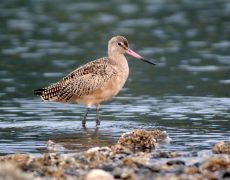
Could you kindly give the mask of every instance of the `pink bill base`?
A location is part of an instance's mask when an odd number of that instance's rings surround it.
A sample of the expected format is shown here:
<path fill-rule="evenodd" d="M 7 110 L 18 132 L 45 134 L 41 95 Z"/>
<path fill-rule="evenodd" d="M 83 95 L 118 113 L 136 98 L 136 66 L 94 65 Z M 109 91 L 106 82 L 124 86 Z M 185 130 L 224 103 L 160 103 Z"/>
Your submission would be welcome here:
<path fill-rule="evenodd" d="M 138 59 L 145 59 L 143 57 L 132 50 L 130 49 L 129 49 L 125 52 L 128 54 Z"/>

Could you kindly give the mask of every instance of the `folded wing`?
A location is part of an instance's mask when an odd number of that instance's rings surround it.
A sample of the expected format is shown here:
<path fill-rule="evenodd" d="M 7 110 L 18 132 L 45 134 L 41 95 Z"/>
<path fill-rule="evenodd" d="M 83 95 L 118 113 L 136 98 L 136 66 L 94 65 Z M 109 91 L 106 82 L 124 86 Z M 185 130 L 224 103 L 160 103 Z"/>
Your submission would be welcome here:
<path fill-rule="evenodd" d="M 36 95 L 40 96 L 42 100 L 47 101 L 54 101 L 67 102 L 74 96 L 79 98 L 88 95 L 96 90 L 102 86 L 106 82 L 116 74 L 116 70 L 106 62 L 109 59 L 106 57 L 88 63 L 75 70 L 58 82 L 51 85 L 45 88 L 40 89 L 36 89 L 34 92 Z"/>

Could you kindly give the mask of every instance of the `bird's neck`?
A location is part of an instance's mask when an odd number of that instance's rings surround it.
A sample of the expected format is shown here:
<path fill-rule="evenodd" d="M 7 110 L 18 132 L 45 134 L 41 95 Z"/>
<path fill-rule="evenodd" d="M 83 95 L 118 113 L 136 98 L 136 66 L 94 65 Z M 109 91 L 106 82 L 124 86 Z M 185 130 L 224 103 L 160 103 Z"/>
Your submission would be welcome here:
<path fill-rule="evenodd" d="M 118 71 L 120 75 L 124 77 L 124 82 L 125 82 L 129 74 L 129 68 L 128 63 L 125 56 L 122 54 L 117 54 L 114 56 L 109 56 L 109 61 L 117 71 Z"/>
<path fill-rule="evenodd" d="M 126 57 L 122 54 L 114 54 L 111 56 L 109 56 L 109 60 L 111 64 L 125 68 L 128 67 L 128 63 Z"/>

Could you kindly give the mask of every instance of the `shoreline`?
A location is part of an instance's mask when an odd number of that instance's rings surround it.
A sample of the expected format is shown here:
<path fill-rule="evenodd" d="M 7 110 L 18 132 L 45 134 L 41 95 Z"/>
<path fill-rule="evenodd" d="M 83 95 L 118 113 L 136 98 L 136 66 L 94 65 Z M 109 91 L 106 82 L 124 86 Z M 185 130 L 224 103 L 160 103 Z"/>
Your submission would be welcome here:
<path fill-rule="evenodd" d="M 161 179 L 219 179 L 230 178 L 230 142 L 219 142 L 212 147 L 212 153 L 203 156 L 199 156 L 198 153 L 189 153 L 169 152 L 161 150 L 157 150 L 157 146 L 161 146 L 161 144 L 168 143 L 170 140 L 166 132 L 158 130 L 148 131 L 139 129 L 123 134 L 115 145 L 110 147 L 96 147 L 77 153 L 65 154 L 57 152 L 63 148 L 63 147 L 51 141 L 47 141 L 47 148 L 50 152 L 36 156 L 36 157 L 30 154 L 13 154 L 2 156 L 0 156 L 0 179 L 38 179 L 64 179 L 97 180 L 128 179 L 132 180 Z"/>

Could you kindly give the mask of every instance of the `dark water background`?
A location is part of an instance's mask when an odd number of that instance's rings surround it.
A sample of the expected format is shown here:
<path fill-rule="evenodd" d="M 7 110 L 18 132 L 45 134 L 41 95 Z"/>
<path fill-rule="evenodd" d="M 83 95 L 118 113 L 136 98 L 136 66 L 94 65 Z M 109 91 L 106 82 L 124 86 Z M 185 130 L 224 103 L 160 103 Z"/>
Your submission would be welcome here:
<path fill-rule="evenodd" d="M 166 131 L 172 139 L 171 144 L 160 147 L 165 150 L 188 151 L 208 150 L 216 142 L 230 139 L 230 1 L 226 0 L 154 0 L 132 1 L 126 0 L 110 1 L 42 0 L 2 0 L 0 4 L 0 154 L 19 153 L 40 153 L 45 151 L 47 140 L 52 140 L 59 143 L 72 152 L 84 150 L 90 147 L 109 145 L 115 143 L 122 133 L 138 128 L 150 129 L 159 128 Z M 92 109 L 87 122 L 88 130 L 81 129 L 81 119 L 85 109 L 81 105 L 50 103 L 44 103 L 33 95 L 33 90 L 47 85 L 58 80 L 80 65 L 100 57 L 107 55 L 107 42 L 112 36 L 118 34 L 125 35 L 129 41 L 130 47 L 145 57 L 156 61 L 158 65 L 154 67 L 129 57 L 130 75 L 124 89 L 111 101 L 104 104 L 100 112 L 102 123 L 98 129 L 95 128 L 95 110 Z"/>

